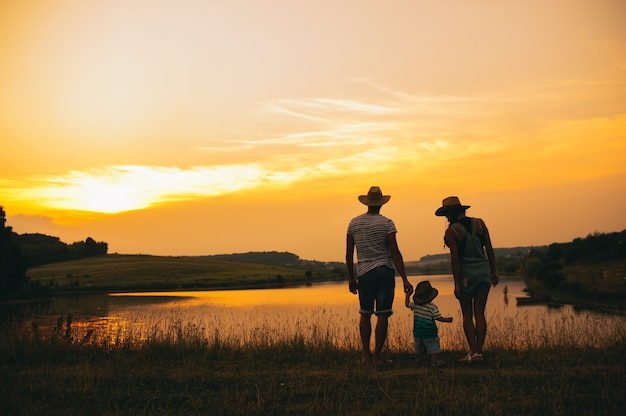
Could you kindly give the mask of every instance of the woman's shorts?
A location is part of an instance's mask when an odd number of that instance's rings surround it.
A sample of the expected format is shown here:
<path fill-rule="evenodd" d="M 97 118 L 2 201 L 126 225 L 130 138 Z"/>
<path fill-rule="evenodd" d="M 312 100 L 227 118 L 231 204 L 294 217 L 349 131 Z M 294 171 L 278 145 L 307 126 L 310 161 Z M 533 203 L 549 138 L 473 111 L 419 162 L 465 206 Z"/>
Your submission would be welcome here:
<path fill-rule="evenodd" d="M 372 315 L 370 314 L 383 315 L 391 315 L 394 297 L 395 285 L 395 270 L 386 266 L 380 266 L 362 275 L 358 279 L 358 291 L 360 306 L 359 314 Z"/>
<path fill-rule="evenodd" d="M 491 287 L 491 283 L 490 274 L 480 276 L 476 277 L 461 277 L 461 294 L 473 296 L 477 293 L 489 293 Z"/>

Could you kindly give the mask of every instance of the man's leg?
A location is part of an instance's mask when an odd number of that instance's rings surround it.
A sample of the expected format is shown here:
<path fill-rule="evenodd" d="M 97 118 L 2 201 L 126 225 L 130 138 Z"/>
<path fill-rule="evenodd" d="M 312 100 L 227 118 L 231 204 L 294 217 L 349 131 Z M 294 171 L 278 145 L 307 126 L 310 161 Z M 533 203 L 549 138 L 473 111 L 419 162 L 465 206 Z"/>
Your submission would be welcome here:
<path fill-rule="evenodd" d="M 388 329 L 388 321 L 389 315 L 385 314 L 377 315 L 377 322 L 375 330 L 375 341 L 374 362 L 378 363 L 382 362 L 382 352 L 387 335 Z"/>
<path fill-rule="evenodd" d="M 371 326 L 371 314 L 361 314 L 360 319 L 360 334 L 362 343 L 363 353 L 363 361 L 371 361 L 370 341 L 372 329 Z"/>

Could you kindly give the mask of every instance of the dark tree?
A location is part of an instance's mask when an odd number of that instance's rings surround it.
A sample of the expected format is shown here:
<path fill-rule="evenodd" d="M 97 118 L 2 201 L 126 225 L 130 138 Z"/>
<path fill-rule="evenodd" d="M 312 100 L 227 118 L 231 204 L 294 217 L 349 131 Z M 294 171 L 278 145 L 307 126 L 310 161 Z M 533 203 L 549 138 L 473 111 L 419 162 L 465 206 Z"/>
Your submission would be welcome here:
<path fill-rule="evenodd" d="M 19 294 L 27 281 L 26 274 L 26 269 L 17 239 L 17 234 L 13 232 L 11 227 L 6 227 L 6 214 L 3 207 L 0 205 L 0 296 L 7 296 Z"/>
<path fill-rule="evenodd" d="M 84 242 L 78 242 L 72 243 L 69 247 L 69 253 L 72 258 L 81 258 L 90 257 L 107 254 L 108 250 L 108 244 L 105 242 L 96 242 L 92 237 L 88 237 Z"/>
<path fill-rule="evenodd" d="M 68 251 L 68 246 L 57 237 L 50 236 L 38 233 L 31 233 L 27 234 L 22 234 L 17 236 L 18 241 L 26 267 L 30 268 L 45 264 L 66 260 L 69 258 Z"/>
<path fill-rule="evenodd" d="M 91 256 L 95 256 L 107 254 L 108 250 L 108 244 L 105 242 L 96 242 L 92 237 L 88 237 L 85 242 L 85 247 L 86 251 L 85 255 L 88 257 Z"/>
<path fill-rule="evenodd" d="M 574 293 L 579 291 L 581 285 L 579 281 L 568 281 L 562 271 L 564 266 L 597 264 L 603 262 L 626 259 L 626 229 L 620 232 L 591 234 L 584 238 L 577 238 L 568 243 L 554 243 L 542 249 L 532 249 L 524 260 L 523 271 L 526 279 L 538 281 L 546 288 L 553 289 L 561 286 Z"/>

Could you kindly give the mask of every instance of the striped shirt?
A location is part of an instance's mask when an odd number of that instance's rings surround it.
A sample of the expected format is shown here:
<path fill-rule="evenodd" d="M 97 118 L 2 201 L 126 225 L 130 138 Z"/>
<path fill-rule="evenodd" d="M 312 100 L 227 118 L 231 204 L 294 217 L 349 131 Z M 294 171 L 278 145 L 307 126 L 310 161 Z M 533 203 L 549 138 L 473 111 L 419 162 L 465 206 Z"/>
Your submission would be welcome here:
<path fill-rule="evenodd" d="M 353 237 L 356 246 L 357 254 L 357 264 L 356 266 L 357 276 L 361 276 L 379 266 L 386 266 L 394 269 L 390 251 L 387 245 L 387 235 L 393 233 L 397 232 L 395 225 L 392 220 L 379 214 L 373 214 L 365 213 L 352 219 L 349 224 L 347 232 Z"/>
<path fill-rule="evenodd" d="M 442 316 L 437 306 L 431 302 L 424 304 L 415 304 L 414 302 L 410 302 L 408 308 L 412 310 L 414 314 L 414 321 L 413 334 L 415 338 L 434 338 L 438 336 L 438 332 L 435 320 Z"/>

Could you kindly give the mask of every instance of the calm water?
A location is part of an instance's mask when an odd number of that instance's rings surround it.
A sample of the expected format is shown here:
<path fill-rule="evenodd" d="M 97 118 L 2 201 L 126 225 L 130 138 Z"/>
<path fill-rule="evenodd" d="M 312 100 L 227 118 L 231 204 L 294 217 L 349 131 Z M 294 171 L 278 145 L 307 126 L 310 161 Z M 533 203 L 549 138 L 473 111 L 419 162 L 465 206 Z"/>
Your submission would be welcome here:
<path fill-rule="evenodd" d="M 217 338 L 221 341 L 241 345 L 248 343 L 270 343 L 297 337 L 314 342 L 328 342 L 345 347 L 358 347 L 358 298 L 347 290 L 347 282 L 319 284 L 307 287 L 253 290 L 132 293 L 109 295 L 87 295 L 60 297 L 54 300 L 32 320 L 42 329 L 56 325 L 61 316 L 72 315 L 72 335 L 78 337 L 93 329 L 100 335 L 112 340 L 129 339 L 139 341 L 152 338 L 166 337 L 175 338 L 194 334 L 209 339 Z M 505 277 L 496 288 L 492 288 L 487 306 L 489 330 L 487 344 L 516 348 L 550 344 L 599 345 L 614 342 L 625 337 L 626 317 L 605 315 L 587 311 L 577 312 L 571 306 L 543 305 L 518 306 L 515 298 L 525 296 L 523 280 Z M 453 294 L 453 283 L 450 276 L 415 276 L 408 278 L 414 286 L 421 280 L 429 280 L 440 292 L 435 301 L 444 316 L 453 316 L 453 323 L 438 323 L 443 348 L 463 348 L 460 308 Z M 408 350 L 412 344 L 411 336 L 412 314 L 404 305 L 404 296 L 399 277 L 387 344 L 391 349 Z"/>

